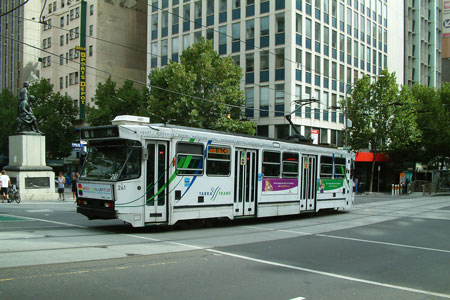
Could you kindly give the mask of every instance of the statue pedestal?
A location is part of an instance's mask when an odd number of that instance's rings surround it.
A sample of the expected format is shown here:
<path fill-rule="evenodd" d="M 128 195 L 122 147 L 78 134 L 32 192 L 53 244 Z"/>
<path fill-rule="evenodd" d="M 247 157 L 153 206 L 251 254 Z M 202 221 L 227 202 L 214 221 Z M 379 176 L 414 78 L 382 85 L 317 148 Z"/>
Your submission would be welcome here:
<path fill-rule="evenodd" d="M 16 183 L 19 188 L 22 201 L 36 201 L 59 200 L 58 193 L 55 192 L 55 175 L 51 167 L 46 166 L 45 153 L 45 136 L 37 135 L 16 135 L 9 137 L 9 164 L 5 169 L 10 178 L 12 183 Z"/>

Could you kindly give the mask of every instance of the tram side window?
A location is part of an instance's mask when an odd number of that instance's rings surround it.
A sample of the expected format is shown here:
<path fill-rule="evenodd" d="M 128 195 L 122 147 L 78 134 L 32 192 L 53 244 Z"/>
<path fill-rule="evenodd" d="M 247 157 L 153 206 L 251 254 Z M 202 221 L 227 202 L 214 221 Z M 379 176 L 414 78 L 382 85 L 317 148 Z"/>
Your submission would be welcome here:
<path fill-rule="evenodd" d="M 263 161 L 262 165 L 263 169 L 263 176 L 266 177 L 278 177 L 280 176 L 281 166 L 281 154 L 278 152 L 264 151 L 263 154 Z"/>
<path fill-rule="evenodd" d="M 217 146 L 210 145 L 212 146 L 208 146 L 207 160 L 206 165 L 206 174 L 209 176 L 230 176 L 231 160 L 231 151 L 229 147 Z"/>
<path fill-rule="evenodd" d="M 345 165 L 346 161 L 345 158 L 335 158 L 335 178 L 344 178 L 345 176 Z"/>
<path fill-rule="evenodd" d="M 203 145 L 194 143 L 181 143 L 181 142 L 177 144 L 176 151 L 177 165 L 178 175 L 203 175 Z"/>
<path fill-rule="evenodd" d="M 296 153 L 290 153 L 284 152 L 283 155 L 283 168 L 282 177 L 285 178 L 297 178 L 298 176 L 298 154 Z"/>
<path fill-rule="evenodd" d="M 323 156 L 321 157 L 320 172 L 320 178 L 332 178 L 333 176 L 333 162 L 332 157 L 328 156 Z"/>

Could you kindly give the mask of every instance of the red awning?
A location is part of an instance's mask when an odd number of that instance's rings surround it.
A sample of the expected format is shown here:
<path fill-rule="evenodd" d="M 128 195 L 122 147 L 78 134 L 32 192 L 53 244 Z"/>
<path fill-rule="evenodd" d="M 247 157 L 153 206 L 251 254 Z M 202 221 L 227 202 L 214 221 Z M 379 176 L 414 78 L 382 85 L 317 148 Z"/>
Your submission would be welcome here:
<path fill-rule="evenodd" d="M 373 160 L 373 153 L 369 152 L 357 152 L 356 155 L 355 161 L 358 162 L 372 162 Z M 389 154 L 388 154 L 378 153 L 380 154 L 376 154 L 376 162 L 390 162 L 391 160 L 391 158 Z"/>

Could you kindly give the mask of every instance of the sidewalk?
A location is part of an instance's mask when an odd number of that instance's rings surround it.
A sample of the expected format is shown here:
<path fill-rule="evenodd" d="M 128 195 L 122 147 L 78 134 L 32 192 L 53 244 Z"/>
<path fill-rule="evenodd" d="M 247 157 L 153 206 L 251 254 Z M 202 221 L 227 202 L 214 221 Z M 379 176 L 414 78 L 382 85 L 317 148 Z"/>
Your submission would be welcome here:
<path fill-rule="evenodd" d="M 73 194 L 70 187 L 65 187 L 64 194 L 64 200 L 65 198 L 64 202 L 72 202 L 73 204 Z M 57 202 L 63 202 L 58 199 Z M 56 188 L 55 190 L 57 192 L 58 192 Z"/>

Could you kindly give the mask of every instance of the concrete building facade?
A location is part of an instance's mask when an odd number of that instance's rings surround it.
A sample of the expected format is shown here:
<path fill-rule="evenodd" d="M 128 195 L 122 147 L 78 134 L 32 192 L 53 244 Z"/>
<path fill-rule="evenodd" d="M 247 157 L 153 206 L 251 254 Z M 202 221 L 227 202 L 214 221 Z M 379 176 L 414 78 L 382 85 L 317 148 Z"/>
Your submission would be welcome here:
<path fill-rule="evenodd" d="M 36 1 L 25 2 L 25 0 L 1 0 L 0 5 L 0 89 L 8 89 L 16 95 L 18 89 L 22 87 L 24 81 L 34 81 L 39 79 L 40 73 L 39 66 L 40 28 L 38 24 L 26 20 L 38 19 L 40 11 L 40 4 Z"/>
<path fill-rule="evenodd" d="M 92 106 L 95 93 L 98 84 L 105 81 L 109 76 L 120 86 L 127 79 L 134 81 L 137 86 L 145 85 L 146 69 L 145 65 L 146 55 L 147 5 L 141 1 L 111 0 L 98 1 L 94 0 L 62 0 L 46 1 L 42 0 L 42 5 L 46 3 L 43 9 L 45 23 L 42 27 L 41 44 L 42 69 L 41 76 L 50 80 L 54 87 L 54 91 L 69 95 L 74 101 L 74 105 L 78 107 L 80 112 L 80 119 L 84 119 L 83 110 L 83 105 Z"/>
<path fill-rule="evenodd" d="M 292 120 L 303 136 L 309 136 L 318 131 L 318 142 L 343 146 L 344 112 L 339 102 L 351 91 L 353 83 L 364 74 L 374 77 L 392 62 L 403 61 L 403 53 L 398 54 L 399 47 L 403 50 L 403 38 L 392 43 L 388 23 L 403 16 L 403 9 L 395 11 L 395 5 L 388 9 L 388 3 L 384 0 L 299 0 L 293 1 L 277 0 L 273 1 L 261 0 L 214 0 L 200 1 L 178 0 L 153 0 L 148 13 L 148 39 L 149 53 L 147 63 L 148 72 L 157 67 L 163 67 L 170 60 L 178 61 L 182 51 L 202 36 L 213 41 L 214 49 L 224 56 L 231 56 L 244 72 L 241 85 L 246 97 L 245 110 L 247 117 L 258 122 L 257 135 L 284 138 L 295 133 L 284 117 L 291 114 Z M 394 65 L 390 71 L 395 71 L 403 75 L 403 64 Z M 395 49 L 392 61 L 388 54 Z M 318 102 L 307 103 L 310 98 Z"/>
<path fill-rule="evenodd" d="M 442 82 L 450 82 L 450 0 L 443 0 L 443 13 L 442 28 L 443 32 L 442 39 Z"/>
<path fill-rule="evenodd" d="M 405 64 L 405 84 L 410 86 L 416 84 L 439 88 L 441 85 L 442 65 L 442 12 L 443 0 L 405 0 L 405 52 L 404 56 Z"/>

